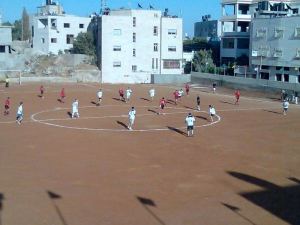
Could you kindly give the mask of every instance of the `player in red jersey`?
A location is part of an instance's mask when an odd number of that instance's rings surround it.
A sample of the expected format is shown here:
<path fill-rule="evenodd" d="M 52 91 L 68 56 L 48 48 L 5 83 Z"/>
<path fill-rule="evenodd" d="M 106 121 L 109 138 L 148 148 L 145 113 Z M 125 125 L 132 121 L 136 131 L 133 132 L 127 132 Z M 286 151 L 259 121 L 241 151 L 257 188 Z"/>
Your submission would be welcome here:
<path fill-rule="evenodd" d="M 61 93 L 61 101 L 59 102 L 64 103 L 65 97 L 65 90 L 66 89 L 62 88 Z"/>
<path fill-rule="evenodd" d="M 189 96 L 189 92 L 190 88 L 189 83 L 187 83 L 185 89 L 186 87 L 186 91 L 187 97 Z"/>
<path fill-rule="evenodd" d="M 158 114 L 162 115 L 165 115 L 164 110 L 165 105 L 166 107 L 166 102 L 164 98 L 164 97 L 160 100 L 159 105 L 160 109 L 161 107 L 161 112 Z"/>
<path fill-rule="evenodd" d="M 178 97 L 179 95 L 177 89 L 174 93 L 175 104 L 176 106 L 178 101 Z"/>
<path fill-rule="evenodd" d="M 239 99 L 241 95 L 239 91 L 238 90 L 235 94 L 235 96 L 236 100 L 235 105 L 239 105 Z"/>
<path fill-rule="evenodd" d="M 40 88 L 40 93 L 41 93 L 40 97 L 43 98 L 44 98 L 44 95 L 43 97 L 45 89 L 42 85 Z"/>
<path fill-rule="evenodd" d="M 125 103 L 124 92 L 122 89 L 119 89 L 119 94 L 120 98 L 119 96 L 120 101 L 124 101 Z"/>
<path fill-rule="evenodd" d="M 9 101 L 10 97 L 9 96 L 5 102 L 5 109 L 4 114 L 5 116 L 9 114 L 10 103 L 10 99 Z"/>

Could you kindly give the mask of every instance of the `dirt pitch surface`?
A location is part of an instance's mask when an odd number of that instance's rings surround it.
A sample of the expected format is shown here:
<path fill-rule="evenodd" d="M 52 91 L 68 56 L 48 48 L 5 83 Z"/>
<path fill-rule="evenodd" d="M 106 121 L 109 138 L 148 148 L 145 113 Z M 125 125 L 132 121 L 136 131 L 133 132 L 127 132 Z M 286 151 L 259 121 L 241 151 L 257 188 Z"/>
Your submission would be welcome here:
<path fill-rule="evenodd" d="M 126 90 L 128 86 L 124 85 L 76 84 L 45 84 L 45 99 L 38 97 L 40 85 L 27 84 L 20 86 L 0 87 L 0 101 L 3 105 L 8 95 L 11 100 L 10 115 L 0 117 L 1 143 L 0 162 L 0 225 L 170 225 L 199 225 L 204 224 L 221 225 L 300 224 L 300 110 L 299 106 L 291 104 L 286 116 L 282 115 L 282 103 L 269 96 L 258 93 L 248 93 L 248 99 L 243 91 L 239 106 L 234 105 L 234 90 L 217 89 L 217 94 L 212 94 L 210 88 L 193 86 L 190 97 L 184 96 L 177 107 L 170 100 L 165 110 L 166 115 L 157 115 L 160 97 L 173 100 L 173 91 L 181 87 L 169 86 L 155 86 L 156 94 L 154 102 L 149 101 L 149 85 L 130 85 L 133 92 L 129 104 L 119 101 L 118 88 Z M 190 111 L 196 118 L 194 137 L 186 138 L 185 117 Z M 71 110 L 71 105 L 75 98 L 79 99 L 80 119 L 71 119 L 68 114 Z M 132 131 L 127 130 L 128 113 L 132 105 L 136 107 L 137 115 Z M 17 105 L 23 100 L 24 119 L 21 125 L 15 123 Z M 218 115 L 213 122 L 209 122 L 208 105 L 214 105 Z M 104 89 L 102 105 L 97 107 L 97 93 L 100 87 Z M 66 102 L 63 104 L 58 101 L 62 87 L 66 88 Z M 201 98 L 201 112 L 195 111 L 197 92 Z"/>

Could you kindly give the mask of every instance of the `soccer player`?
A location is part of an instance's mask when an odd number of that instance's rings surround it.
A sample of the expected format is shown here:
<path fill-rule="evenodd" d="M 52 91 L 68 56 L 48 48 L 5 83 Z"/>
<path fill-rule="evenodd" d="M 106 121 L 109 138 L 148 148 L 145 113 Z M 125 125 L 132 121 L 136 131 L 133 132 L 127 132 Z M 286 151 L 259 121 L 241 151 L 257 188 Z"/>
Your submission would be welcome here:
<path fill-rule="evenodd" d="M 239 91 L 238 90 L 235 94 L 235 96 L 236 100 L 235 105 L 239 105 L 239 99 L 241 95 Z"/>
<path fill-rule="evenodd" d="M 40 89 L 40 93 L 41 93 L 40 97 L 43 98 L 44 98 L 43 94 L 44 96 L 44 90 L 45 90 L 43 86 L 41 86 Z"/>
<path fill-rule="evenodd" d="M 132 126 L 134 123 L 134 122 L 136 115 L 136 111 L 133 106 L 132 108 L 129 112 L 129 121 L 128 130 L 132 130 Z"/>
<path fill-rule="evenodd" d="M 183 93 L 184 93 L 182 89 L 181 88 L 178 92 L 178 97 L 181 103 Z"/>
<path fill-rule="evenodd" d="M 210 116 L 211 122 L 215 121 L 213 119 L 214 115 L 215 117 L 216 111 L 211 105 L 210 106 L 209 104 Z"/>
<path fill-rule="evenodd" d="M 102 101 L 102 95 L 103 97 L 102 89 L 100 89 L 98 93 L 98 100 L 99 100 L 97 105 L 96 103 L 96 106 L 100 106 L 100 104 Z"/>
<path fill-rule="evenodd" d="M 17 112 L 17 114 L 16 123 L 19 124 L 22 122 L 23 109 L 22 104 L 23 106 L 23 102 L 20 102 Z"/>
<path fill-rule="evenodd" d="M 185 122 L 187 125 L 187 137 L 193 137 L 194 135 L 193 131 L 193 127 L 195 120 L 195 118 L 190 114 L 192 113 L 189 113 L 185 120 Z M 191 131 L 191 136 L 190 134 Z"/>
<path fill-rule="evenodd" d="M 5 116 L 9 114 L 10 103 L 10 99 L 9 101 L 10 97 L 9 96 L 5 102 L 5 109 L 4 114 Z"/>
<path fill-rule="evenodd" d="M 127 104 L 130 100 L 130 97 L 132 92 L 130 88 L 128 86 L 128 89 L 126 91 L 126 102 Z"/>
<path fill-rule="evenodd" d="M 198 93 L 197 95 L 197 103 L 198 111 L 200 111 L 200 97 Z"/>
<path fill-rule="evenodd" d="M 61 93 L 61 101 L 59 102 L 64 103 L 65 99 L 65 90 L 66 89 L 62 88 Z"/>
<path fill-rule="evenodd" d="M 189 83 L 187 83 L 185 89 L 186 87 L 186 92 L 188 98 L 189 96 L 189 92 L 190 88 Z"/>
<path fill-rule="evenodd" d="M 120 99 L 119 97 L 120 101 L 124 101 L 125 103 L 124 92 L 122 89 L 119 89 L 119 93 Z"/>
<path fill-rule="evenodd" d="M 288 111 L 289 103 L 286 98 L 283 103 L 283 115 L 286 115 L 287 109 Z"/>
<path fill-rule="evenodd" d="M 9 87 L 9 83 L 10 81 L 9 77 L 6 77 L 5 82 L 6 83 L 5 87 Z"/>
<path fill-rule="evenodd" d="M 214 82 L 213 85 L 213 94 L 217 93 L 216 92 L 216 82 Z"/>
<path fill-rule="evenodd" d="M 152 87 L 149 92 L 150 94 L 151 101 L 153 101 L 155 93 L 155 89 Z"/>
<path fill-rule="evenodd" d="M 178 93 L 177 89 L 174 93 L 175 105 L 177 105 L 178 97 Z"/>
<path fill-rule="evenodd" d="M 166 102 L 164 98 L 164 97 L 160 100 L 159 104 L 159 108 L 160 106 L 161 110 L 159 114 L 161 115 L 165 115 L 164 110 L 165 105 L 166 107 Z"/>
<path fill-rule="evenodd" d="M 78 99 L 74 99 L 76 100 L 72 103 L 72 118 L 74 118 L 75 113 L 76 115 L 76 117 L 79 118 L 78 105 Z"/>
<path fill-rule="evenodd" d="M 295 104 L 298 104 L 298 91 L 296 91 L 294 92 L 295 96 Z"/>

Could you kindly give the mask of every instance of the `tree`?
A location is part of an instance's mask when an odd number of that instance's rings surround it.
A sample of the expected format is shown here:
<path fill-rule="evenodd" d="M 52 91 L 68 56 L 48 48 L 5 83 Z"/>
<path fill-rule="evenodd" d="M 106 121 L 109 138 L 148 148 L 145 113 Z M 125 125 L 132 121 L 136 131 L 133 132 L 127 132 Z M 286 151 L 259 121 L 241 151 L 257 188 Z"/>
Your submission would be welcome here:
<path fill-rule="evenodd" d="M 195 38 L 191 39 L 184 40 L 183 45 L 183 49 L 185 52 L 198 51 L 205 49 L 208 49 L 208 43 L 206 39 L 202 38 L 197 38 L 193 37 Z"/>
<path fill-rule="evenodd" d="M 30 34 L 29 23 L 29 18 L 25 7 L 23 8 L 22 19 L 22 40 L 26 40 L 24 41 L 30 40 L 31 36 Z"/>
<path fill-rule="evenodd" d="M 195 53 L 192 63 L 196 71 L 201 72 L 210 73 L 214 73 L 216 67 L 214 63 L 213 64 L 212 54 L 212 50 L 201 50 Z"/>
<path fill-rule="evenodd" d="M 78 35 L 74 40 L 73 44 L 73 48 L 70 49 L 73 54 L 83 54 L 87 55 L 91 57 L 91 62 L 89 63 L 93 65 L 97 65 L 97 63 L 96 46 L 93 34 L 89 32 L 87 33 L 82 33 L 82 32 L 78 34 Z"/>
<path fill-rule="evenodd" d="M 21 20 L 16 20 L 13 25 L 14 27 L 12 29 L 12 39 L 15 40 L 21 40 L 22 30 L 22 24 Z"/>

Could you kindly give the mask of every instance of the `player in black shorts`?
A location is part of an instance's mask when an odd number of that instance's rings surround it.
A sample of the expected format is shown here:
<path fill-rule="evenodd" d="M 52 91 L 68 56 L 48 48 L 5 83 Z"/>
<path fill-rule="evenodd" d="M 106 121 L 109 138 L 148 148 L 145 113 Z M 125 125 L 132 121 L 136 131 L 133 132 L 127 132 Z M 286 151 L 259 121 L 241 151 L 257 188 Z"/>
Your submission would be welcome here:
<path fill-rule="evenodd" d="M 198 111 L 200 111 L 200 97 L 198 93 L 197 95 L 197 103 Z"/>

